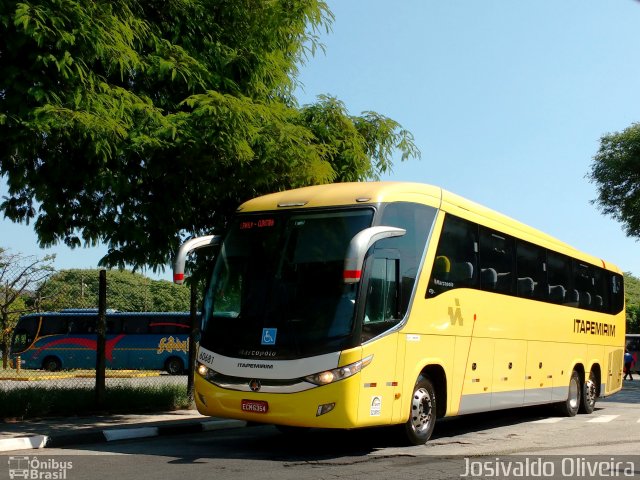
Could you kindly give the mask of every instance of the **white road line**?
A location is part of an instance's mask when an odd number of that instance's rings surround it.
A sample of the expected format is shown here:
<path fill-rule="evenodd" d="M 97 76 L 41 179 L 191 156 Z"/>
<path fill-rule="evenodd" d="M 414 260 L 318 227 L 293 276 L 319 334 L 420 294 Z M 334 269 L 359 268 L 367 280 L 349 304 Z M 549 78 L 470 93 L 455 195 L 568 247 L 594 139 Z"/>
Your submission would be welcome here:
<path fill-rule="evenodd" d="M 534 421 L 531 423 L 550 424 L 557 423 L 563 420 L 564 420 L 565 417 L 548 417 L 550 418 L 545 418 L 540 420 Z"/>
<path fill-rule="evenodd" d="M 620 416 L 618 415 L 602 415 L 587 421 L 589 422 L 586 423 L 606 423 L 610 422 L 616 418 Z"/>

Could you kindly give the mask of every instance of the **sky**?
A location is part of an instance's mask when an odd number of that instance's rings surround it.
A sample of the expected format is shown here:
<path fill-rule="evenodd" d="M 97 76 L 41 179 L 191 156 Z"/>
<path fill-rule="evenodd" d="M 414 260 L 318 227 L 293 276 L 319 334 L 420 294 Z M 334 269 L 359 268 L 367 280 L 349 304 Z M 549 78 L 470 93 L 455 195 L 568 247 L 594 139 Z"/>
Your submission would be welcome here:
<path fill-rule="evenodd" d="M 318 94 L 328 94 L 341 99 L 352 116 L 371 110 L 392 118 L 412 133 L 422 158 L 403 162 L 396 158 L 393 171 L 381 179 L 435 184 L 533 226 L 579 249 L 617 265 L 620 269 L 640 277 L 640 242 L 626 236 L 621 224 L 603 215 L 591 201 L 597 197 L 596 187 L 587 177 L 602 135 L 623 130 L 640 119 L 640 1 L 634 0 L 445 0 L 328 0 L 327 5 L 335 17 L 330 32 L 319 32 L 326 51 L 320 51 L 300 68 L 298 98 L 301 105 L 314 102 Z M 17 254 L 42 256 L 56 253 L 55 268 L 95 268 L 106 251 L 106 247 L 70 249 L 63 245 L 40 250 L 32 227 L 1 220 L 0 245 Z M 164 273 L 143 272 L 152 278 L 172 280 L 169 267 Z M 6 186 L 0 182 L 0 197 L 6 194 Z"/>

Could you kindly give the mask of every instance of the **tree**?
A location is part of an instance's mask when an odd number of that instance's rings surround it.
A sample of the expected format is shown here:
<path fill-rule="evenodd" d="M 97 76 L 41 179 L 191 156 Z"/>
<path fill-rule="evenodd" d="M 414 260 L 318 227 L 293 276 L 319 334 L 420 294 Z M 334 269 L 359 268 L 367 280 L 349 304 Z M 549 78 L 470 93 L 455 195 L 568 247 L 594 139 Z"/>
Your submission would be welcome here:
<path fill-rule="evenodd" d="M 627 333 L 640 333 L 640 280 L 627 272 L 624 275 L 625 295 L 626 313 L 626 329 Z"/>
<path fill-rule="evenodd" d="M 115 310 L 132 312 L 155 311 L 165 312 L 172 311 L 189 311 L 190 305 L 190 292 L 188 287 L 175 285 L 170 282 L 161 280 L 152 280 L 140 274 L 127 271 L 116 271 L 107 271 L 107 307 Z M 38 289 L 39 309 L 43 311 L 54 311 L 71 308 L 98 308 L 98 298 L 99 271 L 94 269 L 73 269 L 60 271 L 51 276 L 49 280 Z"/>
<path fill-rule="evenodd" d="M 402 160 L 420 156 L 410 133 L 393 120 L 371 111 L 353 117 L 339 100 L 325 95 L 312 105 L 298 106 L 293 96 L 298 66 L 321 48 L 317 35 L 320 29 L 329 29 L 333 17 L 323 0 L 206 0 L 81 2 L 77 0 L 6 0 L 0 4 L 0 175 L 6 175 L 9 190 L 0 209 L 13 222 L 35 221 L 34 228 L 43 247 L 62 242 L 72 247 L 106 242 L 109 250 L 101 265 L 164 268 L 185 238 L 222 229 L 240 202 L 259 194 L 317 183 L 373 179 L 390 170 L 394 152 L 399 151 Z"/>
<path fill-rule="evenodd" d="M 605 135 L 601 138 L 599 151 L 595 156 L 588 177 L 596 184 L 598 191 L 598 197 L 592 202 L 599 206 L 603 213 L 609 215 L 622 223 L 628 236 L 633 237 L 640 237 L 640 124 L 636 123 L 623 131 Z"/>
<path fill-rule="evenodd" d="M 50 255 L 40 259 L 33 256 L 24 256 L 20 254 L 13 254 L 0 247 L 0 327 L 2 346 L 3 368 L 7 368 L 9 345 L 12 331 L 20 315 L 28 311 L 24 297 L 34 290 L 52 274 L 53 270 L 52 263 L 56 256 Z"/>

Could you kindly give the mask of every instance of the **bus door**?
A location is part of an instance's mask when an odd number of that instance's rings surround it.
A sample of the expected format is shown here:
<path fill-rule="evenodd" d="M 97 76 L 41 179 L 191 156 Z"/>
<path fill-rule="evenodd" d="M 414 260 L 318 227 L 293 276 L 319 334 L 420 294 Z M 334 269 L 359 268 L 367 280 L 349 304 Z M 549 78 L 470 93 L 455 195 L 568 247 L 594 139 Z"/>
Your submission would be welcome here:
<path fill-rule="evenodd" d="M 363 359 L 371 358 L 371 363 L 361 370 L 362 380 L 358 414 L 358 421 L 360 425 L 387 423 L 391 422 L 396 404 L 395 397 L 402 383 L 403 355 L 399 355 L 398 348 L 399 335 L 397 331 L 390 331 L 401 321 L 400 306 L 399 261 L 397 253 L 387 250 L 380 250 L 367 260 L 366 271 L 371 272 L 361 290 L 366 293 L 364 308 L 360 308 L 359 312 L 362 316 L 362 324 Z"/>

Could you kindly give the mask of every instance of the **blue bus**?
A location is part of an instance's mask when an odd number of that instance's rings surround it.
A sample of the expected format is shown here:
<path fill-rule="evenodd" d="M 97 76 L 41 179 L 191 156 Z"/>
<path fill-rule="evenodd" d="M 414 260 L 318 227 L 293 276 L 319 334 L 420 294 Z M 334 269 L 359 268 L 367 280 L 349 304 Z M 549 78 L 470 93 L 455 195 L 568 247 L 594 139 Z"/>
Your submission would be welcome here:
<path fill-rule="evenodd" d="M 173 375 L 184 373 L 188 363 L 190 320 L 190 312 L 126 312 L 108 311 L 106 315 L 106 368 L 112 369 L 164 370 Z M 30 313 L 20 318 L 13 333 L 11 345 L 11 358 L 15 362 L 19 356 L 21 368 L 54 371 L 64 369 L 94 369 L 96 365 L 97 338 L 96 327 L 98 315 L 97 310 L 70 309 L 53 312 Z"/>

